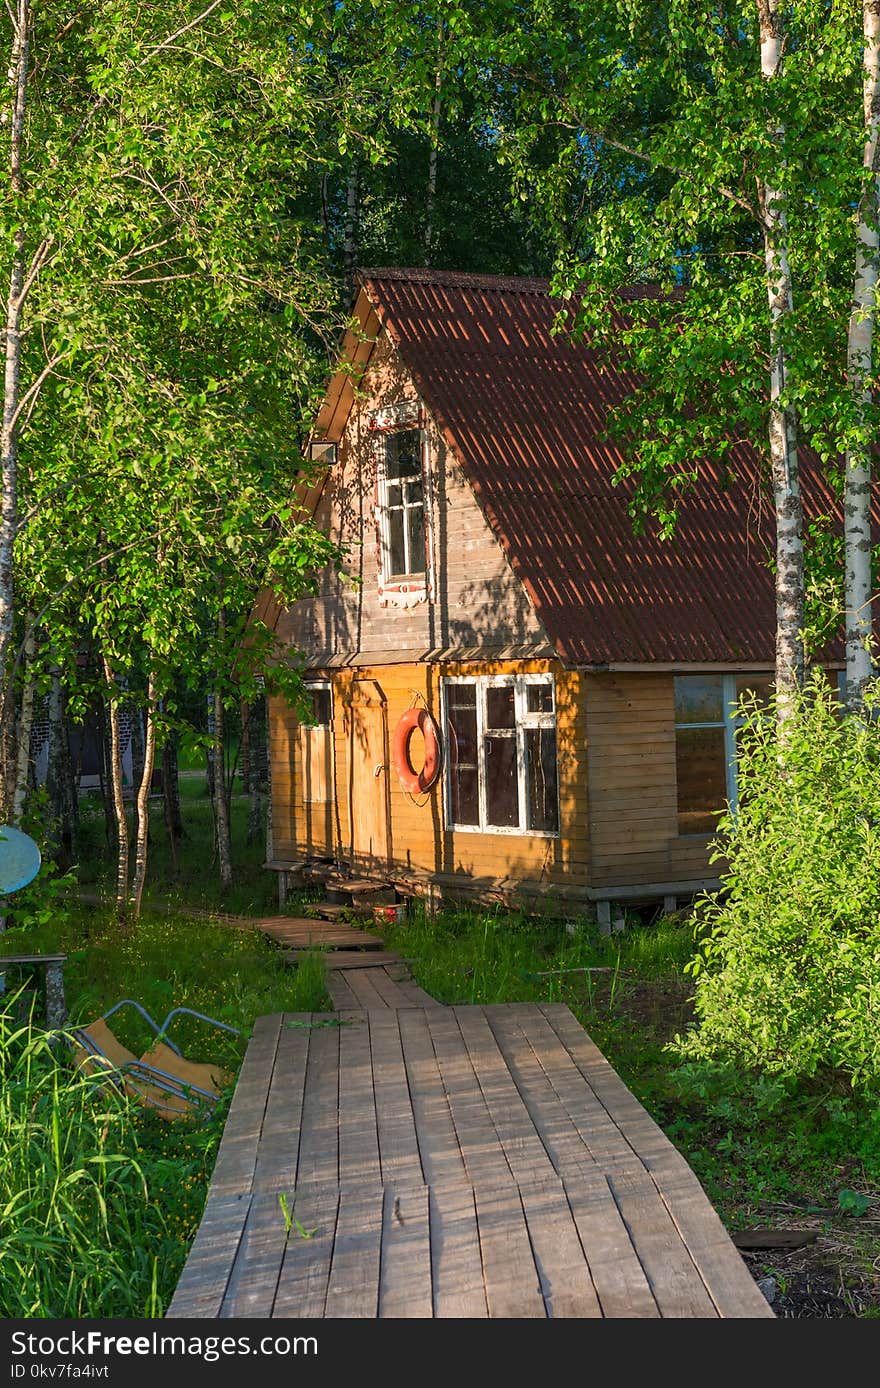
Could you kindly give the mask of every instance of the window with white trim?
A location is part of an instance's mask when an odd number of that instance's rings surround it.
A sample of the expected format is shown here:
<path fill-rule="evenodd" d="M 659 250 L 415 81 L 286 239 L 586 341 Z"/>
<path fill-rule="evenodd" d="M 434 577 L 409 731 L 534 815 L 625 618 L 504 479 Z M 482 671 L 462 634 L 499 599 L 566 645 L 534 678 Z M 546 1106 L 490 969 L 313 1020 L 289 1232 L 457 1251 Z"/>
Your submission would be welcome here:
<path fill-rule="evenodd" d="M 764 674 L 742 675 L 706 675 L 675 676 L 676 768 L 679 835 L 714 834 L 720 815 L 728 804 L 735 809 L 737 802 L 736 755 L 737 707 L 744 694 L 754 695 L 761 701 L 769 700 L 772 689 L 772 676 Z"/>
<path fill-rule="evenodd" d="M 328 682 L 307 682 L 305 688 L 308 701 L 310 705 L 314 723 L 310 725 L 319 728 L 327 728 L 332 726 L 332 685 Z"/>
<path fill-rule="evenodd" d="M 443 681 L 447 749 L 446 774 L 448 822 L 455 827 L 493 832 L 511 832 L 556 835 L 559 831 L 558 782 L 554 684 L 552 675 L 453 677 Z"/>
<path fill-rule="evenodd" d="M 423 577 L 426 573 L 425 514 L 422 464 L 423 432 L 418 427 L 386 433 L 382 438 L 379 477 L 379 512 L 383 576 L 387 581 L 416 576 Z"/>

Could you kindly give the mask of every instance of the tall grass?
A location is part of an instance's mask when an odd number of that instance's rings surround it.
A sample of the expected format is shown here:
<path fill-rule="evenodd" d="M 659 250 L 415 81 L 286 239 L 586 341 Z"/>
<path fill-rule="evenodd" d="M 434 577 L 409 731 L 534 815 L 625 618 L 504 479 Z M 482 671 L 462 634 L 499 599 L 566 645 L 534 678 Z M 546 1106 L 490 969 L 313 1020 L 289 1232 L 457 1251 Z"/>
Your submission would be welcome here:
<path fill-rule="evenodd" d="M 146 1316 L 162 1314 L 161 1291 L 182 1266 L 181 1250 L 170 1228 L 168 1209 L 152 1195 L 150 1154 L 142 1154 L 136 1119 L 129 1102 L 112 1089 L 97 1086 L 71 1068 L 66 1051 L 53 1048 L 47 1036 L 28 1020 L 16 1020 L 14 994 L 0 1009 L 0 1314 L 5 1318 Z"/>
<path fill-rule="evenodd" d="M 164 1315 L 200 1220 L 230 1096 L 226 1095 L 209 1119 L 168 1123 L 107 1087 L 79 1075 L 63 1040 L 53 1045 L 28 1016 L 20 1020 L 25 993 L 0 998 L 0 1317 L 140 1317 Z M 234 1043 L 196 1021 L 174 1026 L 173 1037 L 191 1058 L 217 1061 L 235 1073 L 255 1018 L 271 1011 L 325 1011 L 324 959 L 317 951 L 291 969 L 261 935 L 208 923 L 146 917 L 130 932 L 121 933 L 109 913 L 81 910 L 61 926 L 6 932 L 2 948 L 15 952 L 69 950 L 65 979 L 72 1018 L 81 1022 L 97 1016 L 122 997 L 135 997 L 160 1021 L 174 1005 L 185 1004 L 238 1027 L 243 1037 Z M 113 1020 L 113 1029 L 138 1054 L 150 1040 L 149 1032 L 133 1013 Z"/>

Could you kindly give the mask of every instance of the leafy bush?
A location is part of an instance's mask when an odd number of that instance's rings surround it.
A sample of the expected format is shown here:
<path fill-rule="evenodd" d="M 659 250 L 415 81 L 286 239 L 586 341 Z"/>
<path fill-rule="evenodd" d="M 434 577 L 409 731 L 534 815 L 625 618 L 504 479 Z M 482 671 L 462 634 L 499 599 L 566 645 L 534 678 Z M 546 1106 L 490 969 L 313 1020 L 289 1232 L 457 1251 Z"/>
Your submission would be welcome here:
<path fill-rule="evenodd" d="M 696 976 L 696 1029 L 675 1044 L 688 1057 L 735 1060 L 780 1075 L 810 1075 L 825 1069 L 846 1075 L 856 1088 L 880 1082 L 880 744 L 880 728 L 875 720 L 880 694 L 876 686 L 869 694 L 865 721 L 842 716 L 833 690 L 818 677 L 797 700 L 796 714 L 782 744 L 778 738 L 774 710 L 750 709 L 739 735 L 739 808 L 722 819 L 714 859 L 727 859 L 723 891 L 702 902 L 698 952 L 688 968 Z"/>

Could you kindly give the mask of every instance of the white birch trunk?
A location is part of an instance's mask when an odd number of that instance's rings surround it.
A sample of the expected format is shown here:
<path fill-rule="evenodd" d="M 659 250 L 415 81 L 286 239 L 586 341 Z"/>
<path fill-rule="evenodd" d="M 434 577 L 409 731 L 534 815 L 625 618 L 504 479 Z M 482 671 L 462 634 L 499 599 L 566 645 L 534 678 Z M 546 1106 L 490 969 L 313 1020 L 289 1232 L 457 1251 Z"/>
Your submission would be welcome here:
<path fill-rule="evenodd" d="M 28 787 L 28 777 L 30 765 L 30 750 L 36 683 L 33 667 L 36 650 L 36 633 L 33 626 L 34 614 L 28 611 L 26 618 L 28 626 L 24 648 L 25 672 L 18 723 L 14 790 L 12 798 L 12 824 L 19 825 L 23 814 Z"/>
<path fill-rule="evenodd" d="M 445 21 L 441 18 L 438 27 L 438 55 L 432 116 L 425 222 L 425 265 L 430 266 L 432 262 L 434 234 L 434 219 L 436 203 L 437 170 L 440 126 L 442 110 L 442 88 L 446 53 L 445 36 Z"/>
<path fill-rule="evenodd" d="M 116 906 L 118 919 L 124 920 L 127 912 L 129 860 L 129 838 L 123 793 L 123 783 L 119 711 L 119 692 L 116 684 L 114 672 L 106 656 L 103 656 L 103 666 L 107 688 L 110 734 L 110 778 L 117 839 L 117 865 Z"/>
<path fill-rule="evenodd" d="M 155 759 L 157 702 L 155 678 L 151 671 L 148 682 L 145 738 L 142 768 L 137 797 L 137 821 L 135 855 L 135 866 L 131 897 L 133 915 L 136 919 L 140 913 L 146 873 L 149 831 L 149 796 Z M 136 716 L 140 716 L 136 709 Z"/>
<path fill-rule="evenodd" d="M 232 879 L 231 833 L 226 788 L 225 765 L 225 717 L 221 693 L 217 691 L 214 697 L 214 782 L 216 841 L 218 854 L 220 882 L 225 886 L 231 885 Z"/>
<path fill-rule="evenodd" d="M 21 327 L 25 288 L 25 228 L 23 220 L 13 234 L 5 326 L 4 394 L 2 420 L 0 427 L 0 469 L 2 473 L 2 505 L 0 509 L 0 697 L 5 687 L 8 658 L 14 623 L 14 581 L 13 548 L 18 520 L 18 485 L 17 481 L 18 437 L 17 418 L 20 396 L 22 332 Z M 18 0 L 14 13 L 10 10 L 10 17 L 14 22 L 9 78 L 12 87 L 10 145 L 10 185 L 16 200 L 23 191 L 22 158 L 27 97 L 30 13 L 29 0 Z"/>
<path fill-rule="evenodd" d="M 865 137 L 863 160 L 865 179 L 858 214 L 853 301 L 847 341 L 847 382 L 852 395 L 858 431 L 856 440 L 846 453 L 844 511 L 847 705 L 856 712 L 862 704 L 865 687 L 872 674 L 871 505 L 871 440 L 867 431 L 867 416 L 872 398 L 871 386 L 873 339 L 880 246 L 880 138 L 880 0 L 863 0 L 864 83 L 863 90 Z"/>
<path fill-rule="evenodd" d="M 803 681 L 804 663 L 802 635 L 804 620 L 803 532 L 795 422 L 792 412 L 781 403 L 786 386 L 786 356 L 783 334 L 784 320 L 793 310 L 792 285 L 788 257 L 788 233 L 781 191 L 765 180 L 759 180 L 758 193 L 763 219 L 766 279 L 770 320 L 770 377 L 769 442 L 776 528 L 776 683 L 779 721 L 783 727 L 793 711 L 793 695 Z M 783 28 L 777 0 L 757 0 L 760 25 L 762 78 L 770 82 L 778 75 L 783 58 Z M 784 131 L 778 128 L 773 134 L 781 142 Z"/>

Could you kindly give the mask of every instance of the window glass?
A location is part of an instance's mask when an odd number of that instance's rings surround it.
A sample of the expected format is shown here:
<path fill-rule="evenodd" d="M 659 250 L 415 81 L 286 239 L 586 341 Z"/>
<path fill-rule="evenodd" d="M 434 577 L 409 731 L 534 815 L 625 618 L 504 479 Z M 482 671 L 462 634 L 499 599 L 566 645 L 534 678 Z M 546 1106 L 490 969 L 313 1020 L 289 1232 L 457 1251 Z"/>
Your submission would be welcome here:
<path fill-rule="evenodd" d="M 550 683 L 528 683 L 526 687 L 526 708 L 529 713 L 553 713 L 553 689 Z"/>
<path fill-rule="evenodd" d="M 403 574 L 407 573 L 406 560 L 406 552 L 404 534 L 404 513 L 402 509 L 388 511 L 388 537 L 390 574 Z"/>
<path fill-rule="evenodd" d="M 727 797 L 725 728 L 721 726 L 705 728 L 678 728 L 676 732 L 676 770 L 678 794 L 678 818 L 679 832 L 683 834 L 713 833 L 717 826 L 718 813 L 723 810 Z"/>
<path fill-rule="evenodd" d="M 425 571 L 425 537 L 424 514 L 423 505 L 409 507 L 407 511 L 408 541 L 408 572 L 415 573 Z M 419 500 L 421 503 L 421 483 L 418 486 Z"/>
<path fill-rule="evenodd" d="M 723 694 L 723 676 L 678 676 L 674 678 L 676 723 L 724 723 Z"/>
<path fill-rule="evenodd" d="M 552 681 L 529 683 L 522 675 L 502 679 L 478 676 L 471 682 L 447 682 L 445 687 L 449 748 L 447 776 L 451 822 L 464 827 L 555 834 L 559 831 L 557 750 Z"/>
<path fill-rule="evenodd" d="M 513 827 L 519 825 L 519 807 L 516 739 L 512 737 L 487 735 L 483 741 L 485 763 L 487 823 L 494 827 Z"/>
<path fill-rule="evenodd" d="M 453 684 L 447 687 L 448 693 L 447 707 L 450 744 L 449 757 L 453 822 L 465 825 L 477 825 L 479 821 L 479 775 L 477 763 L 477 726 L 476 685 Z"/>
<path fill-rule="evenodd" d="M 772 696 L 774 684 L 773 678 L 768 675 L 750 675 L 737 677 L 735 682 L 736 700 L 737 704 L 746 695 L 754 697 L 761 703 L 768 703 Z"/>
<path fill-rule="evenodd" d="M 514 729 L 516 725 L 515 696 L 513 683 L 499 686 L 488 686 L 486 690 L 486 727 L 494 730 Z"/>
<path fill-rule="evenodd" d="M 526 728 L 526 751 L 528 814 L 528 829 L 554 833 L 558 831 L 557 757 L 555 728 L 550 727 Z"/>
<path fill-rule="evenodd" d="M 330 686 L 308 686 L 314 720 L 317 725 L 324 727 L 330 726 L 332 719 L 332 691 Z"/>
<path fill-rule="evenodd" d="M 391 484 L 393 479 L 421 477 L 421 435 L 419 430 L 409 430 L 388 434 L 385 439 L 386 449 L 386 476 Z"/>
<path fill-rule="evenodd" d="M 385 455 L 382 500 L 385 558 L 388 569 L 387 577 L 424 574 L 426 569 L 424 501 L 421 465 L 421 430 L 414 429 L 388 434 L 384 440 Z"/>

